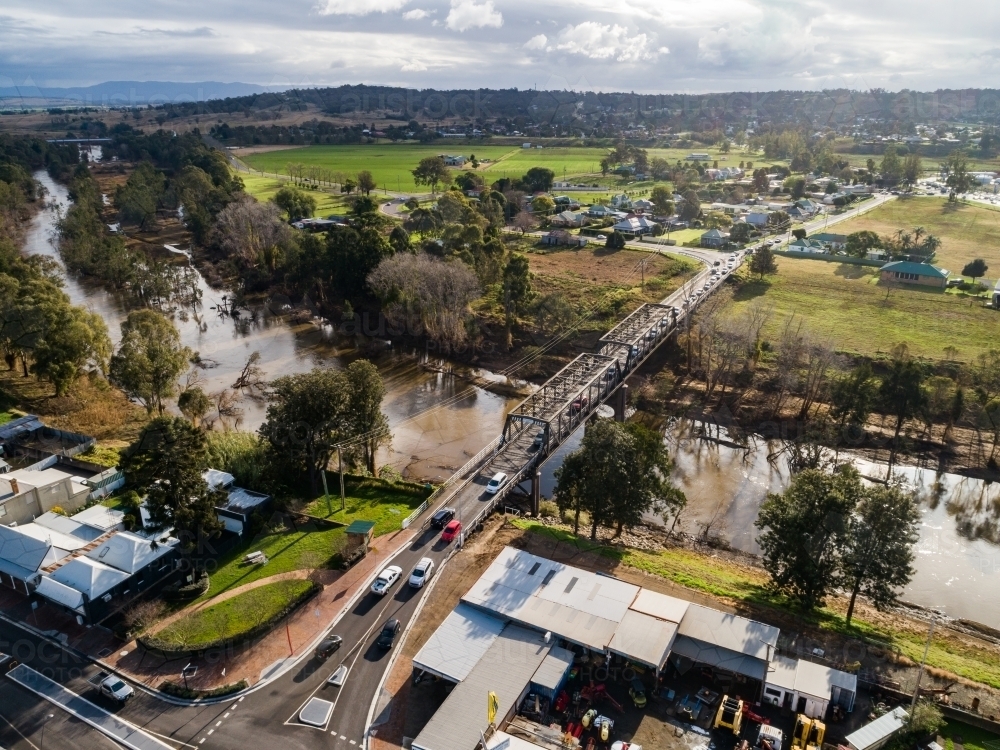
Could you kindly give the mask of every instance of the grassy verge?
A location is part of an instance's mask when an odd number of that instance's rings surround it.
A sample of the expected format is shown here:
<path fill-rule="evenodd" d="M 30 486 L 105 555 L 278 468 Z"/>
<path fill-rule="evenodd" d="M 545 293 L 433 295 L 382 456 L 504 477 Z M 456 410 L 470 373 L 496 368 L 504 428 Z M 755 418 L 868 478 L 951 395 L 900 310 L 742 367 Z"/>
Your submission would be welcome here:
<path fill-rule="evenodd" d="M 982 307 L 982 301 L 920 286 L 898 286 L 888 289 L 878 281 L 878 269 L 823 261 L 780 257 L 777 274 L 761 281 L 744 273 L 733 295 L 731 309 L 738 313 L 758 299 L 774 306 L 774 312 L 764 330 L 764 337 L 773 342 L 780 338 L 782 329 L 793 314 L 803 320 L 810 333 L 821 340 L 829 341 L 837 351 L 868 356 L 889 352 L 899 342 L 906 342 L 912 354 L 933 359 L 943 359 L 945 347 L 957 347 L 959 360 L 970 361 L 990 346 L 998 319 L 996 311 Z"/>
<path fill-rule="evenodd" d="M 330 497 L 318 498 L 305 507 L 305 512 L 310 515 L 347 524 L 357 520 L 376 521 L 374 535 L 376 536 L 400 529 L 402 520 L 423 503 L 431 491 L 420 485 L 405 483 L 397 485 L 379 480 L 356 477 L 345 477 L 345 509 L 341 509 L 338 479 L 334 476 L 330 476 Z"/>
<path fill-rule="evenodd" d="M 179 643 L 193 649 L 223 640 L 238 638 L 274 618 L 313 589 L 314 584 L 307 580 L 289 580 L 270 583 L 242 593 L 224 601 L 193 612 L 171 624 L 157 635 L 158 640 L 173 643 Z"/>
<path fill-rule="evenodd" d="M 882 616 L 872 621 L 866 618 L 868 610 L 862 608 L 849 626 L 845 622 L 843 601 L 831 597 L 827 607 L 812 613 L 804 613 L 783 597 L 776 595 L 767 588 L 768 577 L 762 570 L 691 550 L 679 548 L 665 549 L 656 553 L 599 544 L 573 535 L 570 531 L 546 526 L 530 520 L 521 519 L 513 522 L 527 531 L 573 545 L 586 552 L 594 553 L 622 565 L 642 571 L 736 605 L 750 617 L 783 627 L 792 622 L 796 627 L 813 628 L 849 638 L 860 638 L 891 644 L 904 656 L 916 662 L 922 658 L 927 628 L 923 623 Z M 973 681 L 1000 688 L 1000 660 L 995 649 L 937 631 L 927 658 L 927 666 L 947 671 Z"/>
<path fill-rule="evenodd" d="M 251 542 L 220 557 L 218 569 L 210 572 L 210 586 L 207 592 L 196 601 L 205 601 L 233 588 L 264 578 L 291 571 L 320 568 L 328 565 L 342 548 L 347 538 L 343 528 L 318 528 L 312 524 L 299 524 L 296 529 L 283 529 L 263 534 Z M 268 563 L 261 565 L 243 564 L 243 558 L 248 552 L 260 550 L 268 557 Z"/>
<path fill-rule="evenodd" d="M 969 750 L 995 750 L 998 746 L 998 737 L 987 731 L 958 721 L 948 720 L 945 725 L 939 730 L 938 734 L 945 739 L 944 750 L 954 750 L 956 742 Z"/>
<path fill-rule="evenodd" d="M 4 424 L 14 419 L 14 415 L 7 411 L 0 411 L 0 425 Z"/>

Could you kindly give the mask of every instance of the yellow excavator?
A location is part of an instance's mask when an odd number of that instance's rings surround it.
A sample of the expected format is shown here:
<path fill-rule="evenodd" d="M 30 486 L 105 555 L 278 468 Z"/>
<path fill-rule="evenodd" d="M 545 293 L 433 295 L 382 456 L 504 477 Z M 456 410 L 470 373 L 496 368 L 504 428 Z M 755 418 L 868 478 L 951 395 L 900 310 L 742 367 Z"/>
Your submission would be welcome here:
<path fill-rule="evenodd" d="M 727 695 L 724 695 L 716 715 L 713 727 L 717 729 L 722 728 L 729 729 L 734 735 L 739 736 L 740 734 L 743 711 L 743 701 L 736 698 L 731 698 Z"/>
<path fill-rule="evenodd" d="M 821 750 L 825 736 L 825 725 L 820 719 L 813 719 L 803 714 L 798 714 L 793 734 L 791 746 L 794 750 Z"/>

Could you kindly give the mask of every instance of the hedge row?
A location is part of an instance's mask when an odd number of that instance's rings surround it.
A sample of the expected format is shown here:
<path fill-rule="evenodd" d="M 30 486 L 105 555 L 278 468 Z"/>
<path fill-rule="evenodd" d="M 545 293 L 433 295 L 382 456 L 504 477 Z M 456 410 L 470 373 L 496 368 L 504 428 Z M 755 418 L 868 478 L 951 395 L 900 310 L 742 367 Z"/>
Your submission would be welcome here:
<path fill-rule="evenodd" d="M 243 645 L 269 632 L 296 609 L 317 594 L 323 587 L 314 581 L 309 581 L 310 586 L 284 608 L 267 621 L 238 635 L 200 645 L 195 648 L 162 640 L 153 635 L 140 637 L 137 642 L 146 650 L 160 653 L 164 656 L 180 657 L 197 655 L 208 651 L 235 647 Z"/>
<path fill-rule="evenodd" d="M 162 692 L 175 697 L 187 699 L 208 698 L 224 696 L 243 691 L 249 687 L 249 683 L 245 679 L 236 683 L 232 683 L 208 690 L 200 690 L 190 689 L 181 685 L 176 684 L 168 680 L 160 684 L 158 689 Z"/>

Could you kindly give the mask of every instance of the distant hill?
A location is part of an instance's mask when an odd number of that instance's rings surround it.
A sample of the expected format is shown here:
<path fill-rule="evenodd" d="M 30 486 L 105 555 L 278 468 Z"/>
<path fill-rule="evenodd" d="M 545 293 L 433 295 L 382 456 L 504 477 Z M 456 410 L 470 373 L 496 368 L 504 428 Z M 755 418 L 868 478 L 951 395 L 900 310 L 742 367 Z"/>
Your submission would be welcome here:
<path fill-rule="evenodd" d="M 227 83 L 212 81 L 190 82 L 136 81 L 111 81 L 84 87 L 39 87 L 30 85 L 17 87 L 0 87 L 0 107 L 37 106 L 41 105 L 64 106 L 74 104 L 82 106 L 91 105 L 122 106 L 195 102 L 250 96 L 257 94 L 283 91 L 291 87 L 243 83 L 239 82 Z"/>

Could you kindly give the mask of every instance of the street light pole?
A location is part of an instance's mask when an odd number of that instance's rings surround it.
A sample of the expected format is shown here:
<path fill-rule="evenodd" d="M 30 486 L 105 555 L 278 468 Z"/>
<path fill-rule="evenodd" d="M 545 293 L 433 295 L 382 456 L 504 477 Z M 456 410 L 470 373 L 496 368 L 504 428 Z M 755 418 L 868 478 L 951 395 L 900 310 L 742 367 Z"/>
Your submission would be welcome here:
<path fill-rule="evenodd" d="M 46 715 L 42 724 L 41 730 L 40 741 L 40 750 L 44 750 L 44 733 L 47 722 L 53 718 L 54 718 L 54 714 L 51 713 Z"/>

